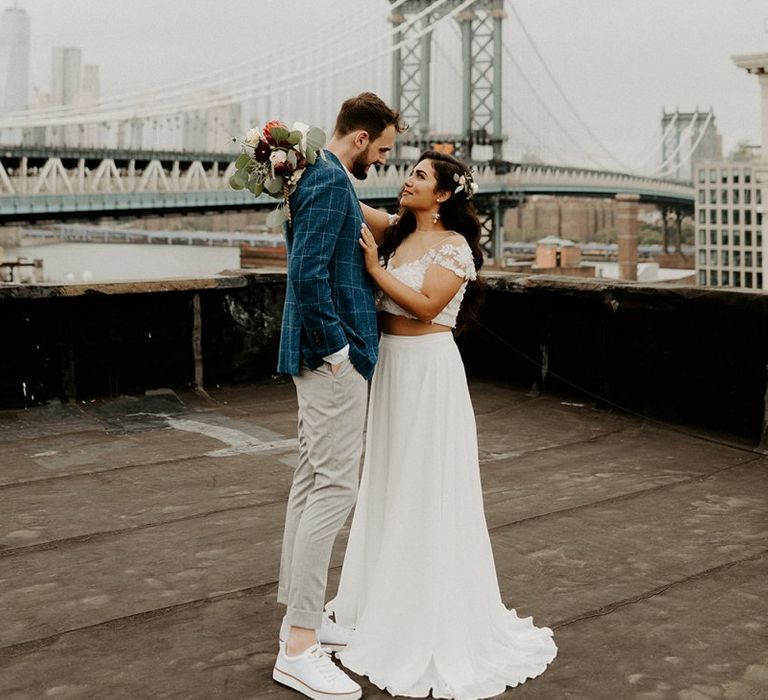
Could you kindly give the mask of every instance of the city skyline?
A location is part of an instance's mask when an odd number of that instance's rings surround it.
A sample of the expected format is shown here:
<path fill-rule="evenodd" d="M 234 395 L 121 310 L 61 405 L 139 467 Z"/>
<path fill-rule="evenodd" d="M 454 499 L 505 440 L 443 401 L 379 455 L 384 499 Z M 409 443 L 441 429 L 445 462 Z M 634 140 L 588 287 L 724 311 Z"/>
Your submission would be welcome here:
<path fill-rule="evenodd" d="M 657 0 L 646 3 L 642 12 L 626 2 L 564 0 L 556 4 L 518 0 L 514 5 L 561 85 L 588 125 L 610 150 L 629 161 L 659 135 L 660 114 L 665 110 L 714 109 L 726 154 L 740 141 L 759 142 L 759 96 L 754 81 L 733 68 L 730 55 L 763 50 L 768 44 L 765 22 L 766 10 L 755 0 L 740 0 L 724 8 L 722 3 L 682 0 L 669 7 Z M 199 73 L 226 67 L 252 56 L 256 49 L 271 58 L 277 43 L 286 39 L 278 29 L 297 24 L 290 36 L 306 35 L 309 27 L 325 28 L 350 15 L 369 14 L 372 40 L 389 31 L 386 2 L 350 0 L 334 3 L 332 13 L 304 0 L 244 4 L 225 1 L 214 4 L 208 0 L 170 1 L 158 7 L 145 0 L 135 0 L 129 8 L 111 0 L 103 0 L 51 5 L 43 0 L 19 0 L 32 19 L 32 51 L 30 87 L 46 93 L 50 88 L 51 50 L 56 46 L 79 46 L 90 63 L 101 65 L 101 93 L 107 96 L 183 80 Z M 539 86 L 544 84 L 530 46 L 512 36 L 518 60 Z M 514 76 L 505 76 L 505 94 L 522 114 L 528 114 L 530 99 Z M 107 25 L 121 27 L 121 39 L 117 43 Z M 544 94 L 557 110 L 557 97 L 552 90 Z M 452 86 L 446 87 L 449 105 L 456 101 Z M 663 6 L 667 23 L 655 22 Z M 260 31 L 268 20 L 278 31 Z M 542 121 L 535 115 L 527 117 L 533 124 Z M 506 23 L 512 29 L 513 17 Z"/>

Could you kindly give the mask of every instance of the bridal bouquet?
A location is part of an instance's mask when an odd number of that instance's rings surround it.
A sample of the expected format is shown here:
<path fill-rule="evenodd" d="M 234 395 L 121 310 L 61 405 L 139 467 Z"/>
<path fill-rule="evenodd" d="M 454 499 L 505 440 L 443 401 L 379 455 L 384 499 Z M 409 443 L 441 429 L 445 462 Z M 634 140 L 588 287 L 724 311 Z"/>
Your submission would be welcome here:
<path fill-rule="evenodd" d="M 235 164 L 236 170 L 230 179 L 229 185 L 236 190 L 248 189 L 256 198 L 264 192 L 280 201 L 279 207 L 268 215 L 266 222 L 269 227 L 276 227 L 287 221 L 291 222 L 289 198 L 307 167 L 314 164 L 326 142 L 326 135 L 322 129 L 297 122 L 290 128 L 281 121 L 271 120 L 262 128 L 251 129 L 240 143 L 242 151 Z"/>

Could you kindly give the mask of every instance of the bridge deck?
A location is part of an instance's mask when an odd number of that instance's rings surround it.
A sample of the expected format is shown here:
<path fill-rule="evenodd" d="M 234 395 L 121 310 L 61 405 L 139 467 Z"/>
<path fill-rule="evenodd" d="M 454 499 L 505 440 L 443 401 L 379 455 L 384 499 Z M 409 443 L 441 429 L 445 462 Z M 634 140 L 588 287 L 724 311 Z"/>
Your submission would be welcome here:
<path fill-rule="evenodd" d="M 212 391 L 213 403 L 165 392 L 143 398 L 0 412 L 0 563 L 2 567 L 0 650 L 0 695 L 4 698 L 69 697 L 295 698 L 270 680 L 279 618 L 275 592 L 284 509 L 295 457 L 295 398 L 291 384 L 270 383 Z M 474 382 L 471 389 L 478 420 L 486 509 L 504 601 L 554 629 L 560 653 L 549 672 L 509 693 L 513 698 L 576 698 L 768 697 L 768 658 L 763 640 L 768 618 L 764 597 L 768 566 L 765 493 L 768 458 L 552 397 L 533 398 L 500 385 Z M 347 531 L 335 547 L 330 586 L 335 588 Z M 390 697 L 365 683 L 366 698 Z"/>

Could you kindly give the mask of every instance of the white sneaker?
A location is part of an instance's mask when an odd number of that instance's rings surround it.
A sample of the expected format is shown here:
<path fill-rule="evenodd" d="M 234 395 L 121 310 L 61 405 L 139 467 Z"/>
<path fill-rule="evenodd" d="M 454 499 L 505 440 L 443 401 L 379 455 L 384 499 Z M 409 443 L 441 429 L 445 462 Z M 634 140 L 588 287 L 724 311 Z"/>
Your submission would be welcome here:
<path fill-rule="evenodd" d="M 358 700 L 362 694 L 362 688 L 334 664 L 328 653 L 324 652 L 319 644 L 314 645 L 298 656 L 288 656 L 285 652 L 285 648 L 282 643 L 273 672 L 273 680 L 297 691 L 314 700 Z"/>
<path fill-rule="evenodd" d="M 353 631 L 338 624 L 331 620 L 328 614 L 324 612 L 320 629 L 316 630 L 318 641 L 325 651 L 337 652 L 343 650 L 347 645 L 352 635 Z M 279 641 L 283 646 L 287 639 L 289 631 L 289 627 L 285 617 L 283 617 L 279 634 Z"/>

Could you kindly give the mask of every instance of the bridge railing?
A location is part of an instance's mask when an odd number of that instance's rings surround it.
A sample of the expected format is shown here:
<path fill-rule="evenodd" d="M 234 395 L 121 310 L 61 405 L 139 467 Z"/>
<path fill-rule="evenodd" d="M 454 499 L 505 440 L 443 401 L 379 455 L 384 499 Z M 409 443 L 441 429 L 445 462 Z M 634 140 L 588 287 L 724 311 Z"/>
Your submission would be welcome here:
<path fill-rule="evenodd" d="M 229 180 L 235 169 L 232 162 L 214 162 L 156 159 L 138 163 L 134 160 L 122 161 L 106 158 L 94 166 L 94 162 L 81 159 L 75 163 L 54 156 L 38 165 L 30 166 L 25 158 L 11 160 L 0 156 L 0 197 L 108 194 L 119 195 L 205 192 L 210 193 L 230 191 Z M 539 164 L 507 164 L 503 173 L 489 163 L 477 168 L 475 178 L 480 186 L 481 195 L 503 193 L 533 194 L 547 192 L 554 194 L 570 194 L 605 196 L 620 192 L 636 192 L 651 198 L 672 198 L 692 205 L 694 192 L 691 184 L 630 174 Z M 370 171 L 368 179 L 355 184 L 361 196 L 382 200 L 395 198 L 410 170 L 410 166 L 392 165 Z"/>

